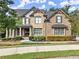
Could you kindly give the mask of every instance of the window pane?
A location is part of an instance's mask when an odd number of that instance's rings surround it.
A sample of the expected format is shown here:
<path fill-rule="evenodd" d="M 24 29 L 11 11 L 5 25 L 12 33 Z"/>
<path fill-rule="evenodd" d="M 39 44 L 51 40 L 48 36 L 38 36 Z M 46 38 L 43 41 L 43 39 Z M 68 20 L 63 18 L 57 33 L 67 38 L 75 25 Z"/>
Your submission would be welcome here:
<path fill-rule="evenodd" d="M 35 28 L 34 31 L 34 35 L 41 35 L 42 33 L 42 29 L 40 28 Z"/>
<path fill-rule="evenodd" d="M 41 17 L 40 16 L 36 16 L 35 19 L 35 23 L 41 23 Z"/>
<path fill-rule="evenodd" d="M 25 18 L 23 18 L 23 26 L 25 23 Z"/>
<path fill-rule="evenodd" d="M 27 17 L 25 22 L 27 23 L 25 24 L 29 24 L 29 19 Z"/>
<path fill-rule="evenodd" d="M 62 21 L 62 17 L 61 16 L 57 16 L 56 18 L 56 22 L 59 23 L 63 22 Z"/>
<path fill-rule="evenodd" d="M 64 28 L 55 28 L 54 31 L 54 35 L 64 35 Z"/>

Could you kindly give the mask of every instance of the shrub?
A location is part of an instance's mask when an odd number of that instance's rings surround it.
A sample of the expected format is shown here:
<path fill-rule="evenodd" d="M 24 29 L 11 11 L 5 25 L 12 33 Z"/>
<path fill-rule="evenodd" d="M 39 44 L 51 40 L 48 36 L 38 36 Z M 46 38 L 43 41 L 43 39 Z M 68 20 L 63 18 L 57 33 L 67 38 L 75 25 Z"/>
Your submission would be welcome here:
<path fill-rule="evenodd" d="M 47 36 L 47 40 L 50 41 L 70 41 L 75 40 L 75 37 L 73 36 Z"/>
<path fill-rule="evenodd" d="M 46 40 L 45 36 L 32 36 L 28 38 L 31 40 L 34 41 L 45 41 Z"/>
<path fill-rule="evenodd" d="M 21 40 L 24 39 L 20 36 L 16 37 L 13 39 L 17 40 Z"/>

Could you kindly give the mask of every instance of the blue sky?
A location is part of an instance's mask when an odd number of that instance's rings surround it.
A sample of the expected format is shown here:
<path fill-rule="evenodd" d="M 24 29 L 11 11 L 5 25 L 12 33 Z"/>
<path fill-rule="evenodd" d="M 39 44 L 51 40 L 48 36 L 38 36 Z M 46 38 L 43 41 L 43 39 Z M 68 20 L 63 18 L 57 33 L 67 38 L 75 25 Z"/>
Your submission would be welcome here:
<path fill-rule="evenodd" d="M 71 6 L 70 10 L 75 10 L 73 9 L 79 8 L 79 0 L 13 0 L 15 4 L 11 5 L 10 7 L 13 9 L 26 9 L 30 8 L 34 6 L 41 9 L 48 9 L 52 7 L 59 8 L 60 8 L 66 5 L 70 4 L 72 7 Z"/>

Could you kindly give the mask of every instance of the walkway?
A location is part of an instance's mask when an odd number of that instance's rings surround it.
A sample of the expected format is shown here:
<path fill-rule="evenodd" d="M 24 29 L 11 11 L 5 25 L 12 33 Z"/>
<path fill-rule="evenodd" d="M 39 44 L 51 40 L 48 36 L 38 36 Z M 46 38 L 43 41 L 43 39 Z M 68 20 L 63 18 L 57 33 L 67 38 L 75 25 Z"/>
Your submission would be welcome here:
<path fill-rule="evenodd" d="M 49 51 L 55 51 L 68 50 L 79 50 L 79 43 L 78 45 L 72 44 L 74 45 L 59 45 L 47 46 L 35 46 L 27 47 L 23 47 L 11 48 L 0 49 L 0 56 L 11 55 L 16 54 L 20 54 L 27 53 L 36 52 Z"/>

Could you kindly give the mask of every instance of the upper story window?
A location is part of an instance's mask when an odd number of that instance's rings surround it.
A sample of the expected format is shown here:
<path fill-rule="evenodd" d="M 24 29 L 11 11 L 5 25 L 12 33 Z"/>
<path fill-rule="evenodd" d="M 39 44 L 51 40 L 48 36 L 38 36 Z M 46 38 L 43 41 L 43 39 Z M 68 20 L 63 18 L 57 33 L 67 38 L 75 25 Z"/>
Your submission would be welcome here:
<path fill-rule="evenodd" d="M 25 24 L 29 24 L 29 19 L 27 18 L 23 18 L 23 22 L 24 26 Z"/>
<path fill-rule="evenodd" d="M 62 16 L 56 16 L 56 23 L 62 23 Z"/>
<path fill-rule="evenodd" d="M 42 21 L 41 16 L 36 16 L 35 18 L 35 22 L 36 24 L 40 24 Z"/>

